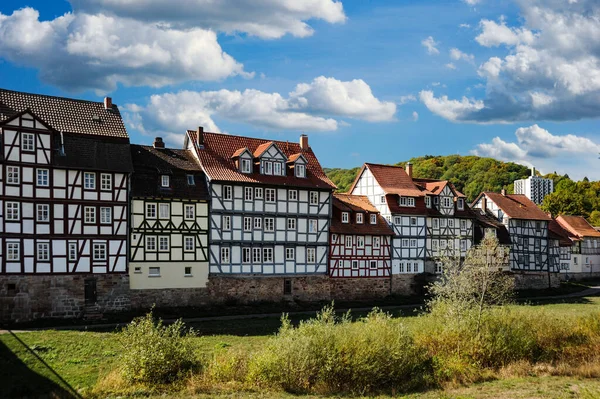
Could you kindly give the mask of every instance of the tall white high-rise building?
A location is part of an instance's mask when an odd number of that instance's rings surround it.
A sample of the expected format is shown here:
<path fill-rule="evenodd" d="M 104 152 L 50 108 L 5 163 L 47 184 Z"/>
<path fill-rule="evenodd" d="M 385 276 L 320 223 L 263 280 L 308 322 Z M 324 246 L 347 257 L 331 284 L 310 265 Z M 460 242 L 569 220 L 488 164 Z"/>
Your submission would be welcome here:
<path fill-rule="evenodd" d="M 535 175 L 535 168 L 532 168 L 532 175 L 526 179 L 522 179 L 514 181 L 514 194 L 523 194 L 536 204 L 541 204 L 545 196 L 552 193 L 554 188 L 552 179 L 543 178 Z"/>

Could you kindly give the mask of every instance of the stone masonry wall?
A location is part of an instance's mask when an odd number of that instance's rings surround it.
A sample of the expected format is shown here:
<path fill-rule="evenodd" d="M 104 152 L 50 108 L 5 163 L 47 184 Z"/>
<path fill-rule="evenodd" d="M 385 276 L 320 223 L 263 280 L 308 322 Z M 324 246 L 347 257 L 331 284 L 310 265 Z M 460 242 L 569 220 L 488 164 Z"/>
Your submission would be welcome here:
<path fill-rule="evenodd" d="M 330 296 L 332 300 L 346 301 L 380 299 L 387 297 L 391 294 L 391 279 L 388 277 L 382 277 L 380 278 L 334 278 L 330 279 Z"/>
<path fill-rule="evenodd" d="M 515 289 L 521 290 L 524 289 L 546 289 L 551 287 L 556 288 L 560 286 L 560 277 L 558 273 L 550 273 L 550 275 L 546 272 L 527 272 L 525 273 L 514 273 L 515 285 Z"/>
<path fill-rule="evenodd" d="M 200 307 L 209 305 L 211 302 L 207 288 L 182 288 L 178 289 L 156 289 L 130 290 L 130 296 L 131 308 L 145 310 L 149 310 L 154 306 L 159 308 L 180 307 Z"/>
<path fill-rule="evenodd" d="M 562 282 L 563 281 L 572 281 L 570 280 L 579 281 L 589 279 L 600 279 L 600 272 L 595 272 L 591 273 L 587 272 L 588 273 L 560 273 L 559 276 Z"/>

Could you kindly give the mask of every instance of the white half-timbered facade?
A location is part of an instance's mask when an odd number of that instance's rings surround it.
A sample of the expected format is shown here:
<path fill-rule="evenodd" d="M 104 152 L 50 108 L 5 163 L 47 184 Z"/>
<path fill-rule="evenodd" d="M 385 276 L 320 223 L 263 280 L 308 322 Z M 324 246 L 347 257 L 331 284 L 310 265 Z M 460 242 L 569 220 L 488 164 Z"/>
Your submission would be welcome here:
<path fill-rule="evenodd" d="M 217 275 L 249 274 L 268 275 L 299 275 L 327 273 L 330 221 L 332 209 L 332 192 L 335 186 L 325 175 L 308 143 L 308 138 L 303 135 L 299 144 L 204 132 L 200 127 L 197 131 L 187 131 L 185 147 L 196 155 L 206 175 L 210 205 L 209 238 L 210 248 L 209 255 L 210 273 Z"/>
<path fill-rule="evenodd" d="M 205 178 L 196 159 L 190 150 L 169 149 L 165 147 L 161 138 L 156 138 L 153 146 L 132 145 L 131 149 L 134 171 L 132 178 L 132 190 L 130 256 L 129 274 L 131 289 L 157 289 L 202 288 L 206 287 L 209 272 L 208 257 L 208 200 Z"/>
<path fill-rule="evenodd" d="M 333 278 L 379 278 L 391 276 L 391 241 L 394 233 L 385 220 L 365 196 L 342 194 L 334 194 L 333 205 L 333 212 L 330 235 L 329 275 Z"/>
<path fill-rule="evenodd" d="M 7 275 L 21 274 L 34 275 L 49 274 L 53 275 L 126 273 L 127 269 L 128 192 L 131 163 L 129 152 L 129 140 L 118 110 L 107 97 L 104 104 L 0 90 L 0 139 L 1 148 L 0 161 L 0 273 Z"/>
<path fill-rule="evenodd" d="M 561 273 L 575 275 L 577 274 L 596 273 L 600 272 L 600 233 L 584 218 L 580 216 L 561 215 L 556 218 L 556 222 L 567 232 L 571 243 L 569 247 L 561 246 Z"/>

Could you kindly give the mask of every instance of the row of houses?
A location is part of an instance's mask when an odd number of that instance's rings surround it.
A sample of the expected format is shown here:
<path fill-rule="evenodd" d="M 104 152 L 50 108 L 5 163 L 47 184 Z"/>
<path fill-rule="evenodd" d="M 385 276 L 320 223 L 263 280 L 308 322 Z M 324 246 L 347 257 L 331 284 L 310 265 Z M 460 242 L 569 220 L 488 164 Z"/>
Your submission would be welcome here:
<path fill-rule="evenodd" d="M 503 244 L 510 246 L 510 269 L 520 275 L 525 285 L 567 272 L 588 272 L 583 266 L 596 263 L 597 232 L 581 218 L 551 218 L 523 195 L 482 193 L 471 206 L 451 182 L 413 178 L 410 163 L 406 168 L 366 163 L 347 194 L 334 193 L 336 186 L 327 178 L 305 135 L 296 143 L 205 132 L 201 128 L 186 131 L 183 149 L 168 149 L 160 137 L 150 146 L 131 144 L 117 106 L 108 97 L 102 103 L 0 90 L 0 273 L 0 320 L 22 320 L 43 317 L 76 317 L 83 314 L 151 306 L 195 306 L 231 301 L 363 299 L 415 292 L 417 276 L 440 271 L 439 259 L 446 255 L 462 256 L 487 233 L 495 234 Z"/>

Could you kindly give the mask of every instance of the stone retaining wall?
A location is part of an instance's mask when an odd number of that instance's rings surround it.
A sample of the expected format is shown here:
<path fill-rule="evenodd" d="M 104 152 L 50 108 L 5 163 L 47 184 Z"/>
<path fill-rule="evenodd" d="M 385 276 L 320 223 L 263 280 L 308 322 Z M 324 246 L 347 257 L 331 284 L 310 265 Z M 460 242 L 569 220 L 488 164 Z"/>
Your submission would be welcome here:
<path fill-rule="evenodd" d="M 562 282 L 563 281 L 579 281 L 589 279 L 600 279 L 600 272 L 596 272 L 590 273 L 591 272 L 588 272 L 584 273 L 560 273 L 559 276 Z"/>
<path fill-rule="evenodd" d="M 534 290 L 539 289 L 556 288 L 560 286 L 560 277 L 558 273 L 536 272 L 526 272 L 522 273 L 514 273 L 515 285 L 515 289 L 519 290 L 528 289 L 532 289 Z"/>

